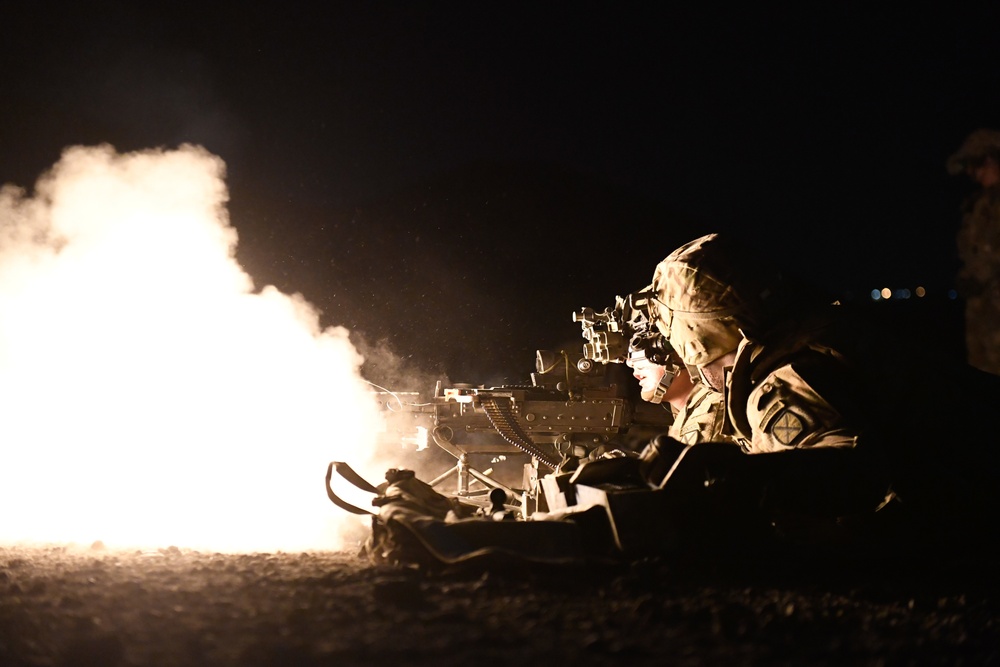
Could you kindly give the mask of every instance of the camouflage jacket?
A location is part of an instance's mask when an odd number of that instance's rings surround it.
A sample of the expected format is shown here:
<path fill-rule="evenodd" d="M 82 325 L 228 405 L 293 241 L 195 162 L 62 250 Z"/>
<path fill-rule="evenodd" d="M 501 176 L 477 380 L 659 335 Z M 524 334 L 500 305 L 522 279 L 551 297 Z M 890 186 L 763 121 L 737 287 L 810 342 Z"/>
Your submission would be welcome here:
<path fill-rule="evenodd" d="M 839 307 L 831 306 L 829 313 L 797 321 L 773 333 L 765 342 L 744 340 L 741 344 L 727 385 L 727 420 L 725 429 L 747 453 L 754 454 L 815 447 L 853 447 L 861 434 L 874 424 L 869 419 L 867 392 L 870 388 L 865 373 L 865 365 L 854 351 L 845 353 L 838 327 Z"/>
<path fill-rule="evenodd" d="M 729 418 L 734 429 L 734 438 L 747 453 L 755 454 L 782 451 L 787 449 L 831 446 L 836 447 L 854 447 L 861 424 L 846 424 L 828 391 L 821 389 L 804 367 L 829 375 L 832 368 L 820 368 L 827 365 L 835 367 L 845 363 L 835 350 L 814 344 L 805 346 L 778 364 L 768 367 L 762 365 L 754 367 L 754 357 L 767 353 L 764 349 L 747 342 L 741 348 L 730 384 Z"/>
<path fill-rule="evenodd" d="M 788 331 L 765 342 L 746 342 L 740 348 L 727 385 L 727 429 L 746 453 L 789 452 L 801 462 L 803 452 L 822 450 L 819 460 L 837 455 L 840 468 L 828 479 L 790 473 L 786 480 L 803 479 L 816 486 L 815 497 L 844 499 L 852 494 L 876 507 L 878 495 L 898 498 L 910 511 L 946 526 L 962 515 L 992 517 L 1000 508 L 1000 449 L 984 424 L 1000 404 L 1000 376 L 982 372 L 967 364 L 953 364 L 915 348 L 902 333 L 887 331 L 863 320 L 850 317 L 813 328 L 798 321 L 789 324 Z"/>
<path fill-rule="evenodd" d="M 829 447 L 864 450 L 867 462 L 892 479 L 895 490 L 915 484 L 931 489 L 942 480 L 946 470 L 964 480 L 1000 488 L 994 484 L 1000 464 L 1000 449 L 992 445 L 981 424 L 1000 406 L 1000 376 L 982 372 L 968 365 L 932 357 L 904 332 L 878 325 L 849 306 L 830 306 L 824 310 L 795 314 L 758 341 L 745 341 L 740 347 L 727 383 L 725 432 L 732 435 L 745 452 L 753 454 Z"/>
<path fill-rule="evenodd" d="M 668 432 L 669 436 L 687 445 L 691 445 L 704 442 L 732 441 L 729 437 L 723 434 L 725 419 L 724 394 L 712 390 L 700 382 L 696 382 L 684 407 L 674 416 L 674 420 Z"/>

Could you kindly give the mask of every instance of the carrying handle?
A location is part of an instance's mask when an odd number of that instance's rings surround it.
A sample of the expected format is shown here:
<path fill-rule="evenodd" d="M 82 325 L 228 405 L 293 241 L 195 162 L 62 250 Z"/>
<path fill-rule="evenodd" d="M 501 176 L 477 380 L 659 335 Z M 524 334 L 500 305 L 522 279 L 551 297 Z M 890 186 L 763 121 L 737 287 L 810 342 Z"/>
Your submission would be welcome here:
<path fill-rule="evenodd" d="M 370 510 L 357 507 L 345 501 L 335 494 L 331 485 L 333 471 L 336 470 L 341 477 L 363 491 L 378 494 L 379 490 L 364 479 L 347 464 L 343 462 L 334 461 L 329 464 L 326 475 L 326 488 L 329 499 L 340 508 L 353 514 L 365 514 L 376 515 L 377 513 Z"/>

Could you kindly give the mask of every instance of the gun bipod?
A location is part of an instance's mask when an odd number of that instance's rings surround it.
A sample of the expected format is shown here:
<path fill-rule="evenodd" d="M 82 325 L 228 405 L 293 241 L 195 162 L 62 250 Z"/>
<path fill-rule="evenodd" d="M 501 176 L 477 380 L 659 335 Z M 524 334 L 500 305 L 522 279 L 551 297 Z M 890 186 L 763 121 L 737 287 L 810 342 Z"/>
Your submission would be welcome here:
<path fill-rule="evenodd" d="M 527 491 L 510 487 L 491 477 L 488 471 L 481 471 L 470 465 L 468 453 L 463 451 L 441 435 L 438 429 L 433 429 L 430 434 L 435 444 L 456 458 L 456 464 L 427 483 L 434 489 L 455 474 L 457 480 L 457 489 L 453 492 L 455 496 L 486 508 L 492 507 L 495 503 L 490 498 L 491 492 L 497 488 L 506 494 L 505 509 L 524 515 L 527 507 Z M 470 487 L 477 482 L 486 487 L 477 491 Z"/>

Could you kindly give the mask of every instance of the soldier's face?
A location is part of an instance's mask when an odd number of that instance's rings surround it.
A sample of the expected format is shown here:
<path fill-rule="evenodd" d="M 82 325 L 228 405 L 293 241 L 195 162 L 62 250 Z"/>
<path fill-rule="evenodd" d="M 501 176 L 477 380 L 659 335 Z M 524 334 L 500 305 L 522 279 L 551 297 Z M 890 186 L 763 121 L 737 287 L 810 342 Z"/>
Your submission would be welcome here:
<path fill-rule="evenodd" d="M 664 366 L 652 363 L 643 354 L 632 356 L 626 361 L 627 366 L 632 369 L 634 377 L 639 381 L 640 389 L 640 394 L 643 400 L 650 401 L 654 395 L 656 389 L 663 377 L 666 371 Z"/>

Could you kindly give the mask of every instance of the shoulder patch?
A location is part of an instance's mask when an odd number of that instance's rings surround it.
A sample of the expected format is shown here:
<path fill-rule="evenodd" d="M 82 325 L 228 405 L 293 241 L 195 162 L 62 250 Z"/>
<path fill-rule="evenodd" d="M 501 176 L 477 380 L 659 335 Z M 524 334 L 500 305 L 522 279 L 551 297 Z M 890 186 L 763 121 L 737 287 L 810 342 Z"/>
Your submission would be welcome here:
<path fill-rule="evenodd" d="M 752 428 L 751 445 L 753 453 L 782 451 L 787 449 L 811 446 L 818 443 L 826 432 L 840 427 L 840 417 L 836 410 L 799 375 L 791 364 L 775 369 L 751 391 L 747 404 L 746 415 Z"/>
<path fill-rule="evenodd" d="M 791 446 L 803 432 L 805 426 L 801 418 L 788 408 L 783 408 L 777 415 L 768 428 L 769 434 L 778 442 L 786 446 Z"/>

